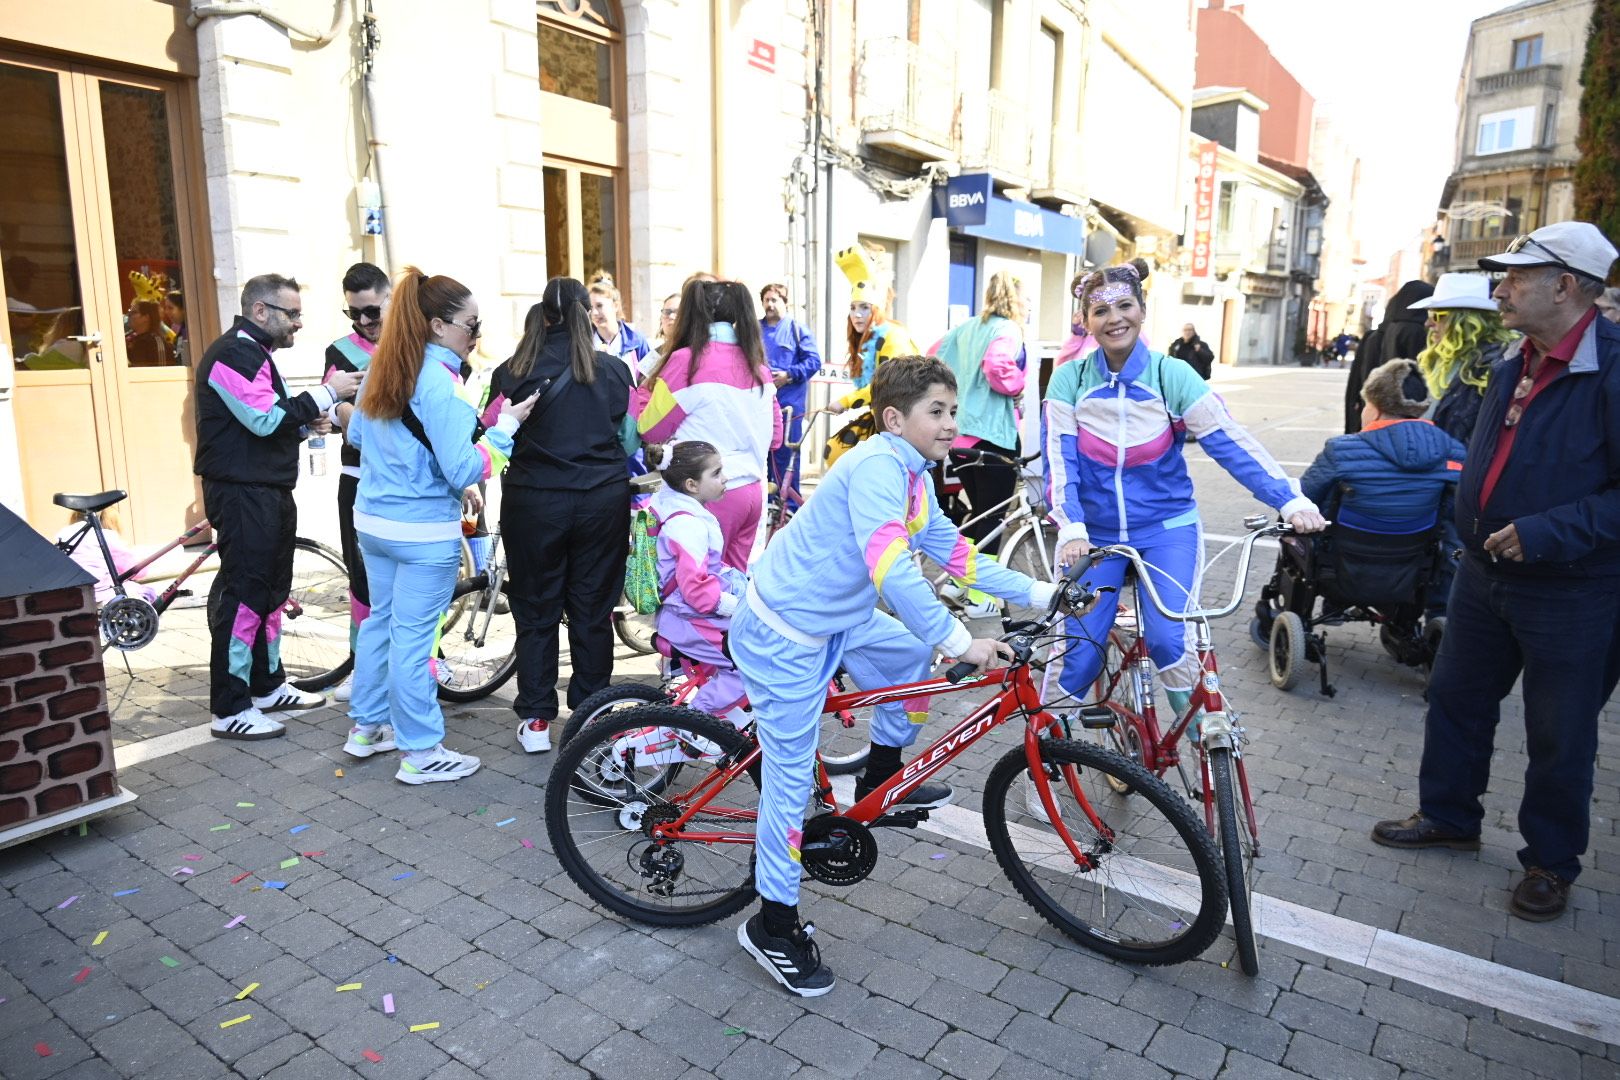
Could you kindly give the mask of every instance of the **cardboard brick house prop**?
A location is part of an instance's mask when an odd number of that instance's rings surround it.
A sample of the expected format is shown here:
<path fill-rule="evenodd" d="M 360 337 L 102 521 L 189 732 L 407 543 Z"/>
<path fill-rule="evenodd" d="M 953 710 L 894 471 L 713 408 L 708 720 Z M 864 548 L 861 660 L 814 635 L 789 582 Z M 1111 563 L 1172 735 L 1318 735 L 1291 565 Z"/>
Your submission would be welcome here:
<path fill-rule="evenodd" d="M 4 506 L 0 506 L 0 848 L 87 819 L 134 799 L 117 784 L 93 577 Z"/>

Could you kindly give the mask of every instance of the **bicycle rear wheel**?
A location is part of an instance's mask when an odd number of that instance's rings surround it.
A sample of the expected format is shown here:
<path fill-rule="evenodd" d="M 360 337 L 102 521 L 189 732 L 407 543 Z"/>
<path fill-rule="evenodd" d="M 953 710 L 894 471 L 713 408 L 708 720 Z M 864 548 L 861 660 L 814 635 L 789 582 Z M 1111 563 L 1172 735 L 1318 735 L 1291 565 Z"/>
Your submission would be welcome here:
<path fill-rule="evenodd" d="M 516 671 L 516 624 L 510 606 L 506 583 L 502 581 L 498 594 L 492 593 L 483 574 L 458 580 L 441 630 L 436 666 L 440 700 L 463 703 L 482 699 L 507 682 Z"/>
<path fill-rule="evenodd" d="M 562 731 L 559 744 L 566 743 L 574 738 L 590 724 L 612 712 L 655 704 L 669 704 L 669 699 L 661 687 L 642 683 L 628 682 L 608 686 L 586 698 L 578 707 L 573 709 Z"/>
<path fill-rule="evenodd" d="M 1226 886 L 1215 844 L 1190 805 L 1161 780 L 1115 754 L 1080 741 L 1044 739 L 1039 742 L 1061 821 L 1092 866 L 1080 868 L 1045 815 L 1032 813 L 1022 779 L 1030 774 L 1023 748 L 1012 750 L 993 767 L 985 786 L 984 822 L 993 852 L 1013 887 L 1049 922 L 1075 940 L 1112 958 L 1149 965 L 1177 963 L 1200 955 L 1219 935 L 1227 909 Z M 1081 806 L 1070 783 L 1083 795 L 1097 822 Z M 1127 798 L 1115 789 L 1119 783 L 1133 791 Z"/>
<path fill-rule="evenodd" d="M 286 678 L 300 689 L 314 692 L 330 688 L 348 675 L 354 665 L 349 643 L 351 626 L 349 575 L 339 552 L 317 541 L 300 537 L 295 539 L 291 591 L 282 608 L 280 655 Z"/>
<path fill-rule="evenodd" d="M 1259 973 L 1259 960 L 1251 909 L 1253 854 L 1252 838 L 1246 828 L 1246 815 L 1239 814 L 1239 795 L 1235 780 L 1236 758 L 1230 748 L 1210 749 L 1208 759 L 1216 811 L 1216 820 L 1238 957 L 1242 971 L 1251 977 Z"/>
<path fill-rule="evenodd" d="M 741 910 L 754 898 L 752 837 L 757 825 L 759 790 L 750 772 L 744 772 L 718 791 L 687 827 L 691 831 L 743 834 L 742 843 L 655 840 L 650 836 L 653 822 L 676 820 L 698 791 L 708 792 L 718 781 L 717 768 L 746 754 L 755 744 L 726 722 L 683 707 L 649 706 L 611 712 L 569 740 L 561 749 L 547 784 L 545 810 L 549 837 L 563 869 L 582 891 L 618 915 L 655 926 L 693 926 L 712 922 Z"/>
<path fill-rule="evenodd" d="M 869 756 L 872 708 L 868 707 L 836 712 L 824 712 L 821 717 L 821 731 L 819 745 L 823 765 L 828 775 L 846 775 L 860 772 L 865 768 Z M 845 673 L 840 672 L 834 676 L 832 692 L 842 693 L 855 689 Z"/>
<path fill-rule="evenodd" d="M 621 642 L 639 655 L 651 655 L 656 651 L 653 642 L 653 636 L 655 628 L 655 615 L 642 615 L 625 599 L 614 611 L 612 615 L 614 629 Z"/>
<path fill-rule="evenodd" d="M 1010 544 L 1003 544 L 1002 556 L 1006 566 L 1037 581 L 1054 581 L 1054 561 L 1055 531 L 1038 519 L 1021 528 Z M 1015 621 L 1039 619 L 1046 611 L 1032 606 L 1020 605 L 1008 601 L 1006 616 Z"/>

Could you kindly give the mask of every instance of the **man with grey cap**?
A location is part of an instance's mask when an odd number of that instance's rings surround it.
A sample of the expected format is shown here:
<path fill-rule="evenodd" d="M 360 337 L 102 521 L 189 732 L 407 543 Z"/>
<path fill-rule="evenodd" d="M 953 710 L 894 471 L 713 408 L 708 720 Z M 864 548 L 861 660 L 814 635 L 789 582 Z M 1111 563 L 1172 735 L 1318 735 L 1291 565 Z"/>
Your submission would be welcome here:
<path fill-rule="evenodd" d="M 1517 917 L 1542 922 L 1562 915 L 1588 843 L 1599 714 L 1620 679 L 1620 365 L 1620 327 L 1599 318 L 1595 304 L 1618 252 L 1590 222 L 1564 222 L 1540 228 L 1479 265 L 1506 274 L 1494 291 L 1505 325 L 1526 335 L 1491 372 L 1457 490 L 1457 522 L 1465 554 L 1451 593 L 1446 633 L 1431 675 L 1417 813 L 1404 820 L 1377 823 L 1371 838 L 1386 847 L 1478 849 L 1500 705 L 1522 672 L 1528 758 L 1517 823 L 1525 845 L 1517 854 L 1526 871 L 1507 904 Z"/>

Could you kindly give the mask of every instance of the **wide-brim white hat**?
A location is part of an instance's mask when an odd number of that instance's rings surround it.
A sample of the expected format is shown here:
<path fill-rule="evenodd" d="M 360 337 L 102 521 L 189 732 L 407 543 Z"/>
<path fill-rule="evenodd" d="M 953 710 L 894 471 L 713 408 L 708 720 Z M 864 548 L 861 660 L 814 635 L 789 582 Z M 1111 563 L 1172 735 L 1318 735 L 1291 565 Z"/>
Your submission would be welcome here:
<path fill-rule="evenodd" d="M 1488 276 L 1483 274 L 1458 272 L 1442 274 L 1437 283 L 1433 294 L 1429 297 L 1410 304 L 1408 308 L 1421 310 L 1434 309 L 1463 309 L 1493 311 L 1499 310 L 1497 302 L 1491 297 L 1492 284 Z"/>

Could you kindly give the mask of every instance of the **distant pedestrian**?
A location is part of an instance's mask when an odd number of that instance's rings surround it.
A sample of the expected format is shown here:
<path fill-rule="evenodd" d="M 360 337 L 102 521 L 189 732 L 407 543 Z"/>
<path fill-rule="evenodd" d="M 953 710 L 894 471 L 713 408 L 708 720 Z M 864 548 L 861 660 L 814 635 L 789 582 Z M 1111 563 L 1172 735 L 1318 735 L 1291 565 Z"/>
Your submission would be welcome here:
<path fill-rule="evenodd" d="M 1435 287 L 1421 280 L 1412 280 L 1403 284 L 1388 305 L 1383 323 L 1364 338 L 1357 349 L 1346 386 L 1344 403 L 1345 433 L 1360 431 L 1362 403 L 1360 389 L 1371 371 L 1389 360 L 1399 358 L 1414 359 L 1427 345 L 1424 312 L 1411 310 L 1411 305 L 1432 295 Z"/>
<path fill-rule="evenodd" d="M 474 408 L 457 394 L 461 370 L 481 332 L 477 300 L 460 281 L 406 267 L 397 284 L 345 437 L 362 452 L 362 471 L 353 515 L 370 587 L 371 610 L 358 635 L 350 718 L 354 721 L 343 751 L 359 759 L 398 748 L 404 754 L 394 778 L 409 785 L 458 780 L 479 770 L 480 759 L 444 747 L 445 720 L 438 702 L 434 650 L 442 616 L 450 603 L 460 567 L 464 490 L 502 470 L 512 449 L 512 436 L 534 406 L 533 399 L 503 402 L 486 432 Z"/>
<path fill-rule="evenodd" d="M 217 538 L 220 567 L 209 609 L 212 735 L 217 738 L 255 740 L 285 735 L 285 727 L 276 717 L 303 713 L 327 704 L 324 697 L 295 688 L 285 677 L 279 650 L 281 609 L 290 594 L 297 514 L 293 491 L 299 472 L 300 445 L 307 435 L 331 430 L 326 414 L 338 400 L 350 396 L 361 380 L 357 373 L 333 372 L 321 386 L 290 396 L 272 353 L 291 346 L 303 320 L 300 287 L 295 279 L 267 273 L 250 279 L 241 291 L 241 315 L 204 353 L 195 377 L 197 439 L 193 471 L 202 478 L 205 511 Z"/>
<path fill-rule="evenodd" d="M 786 475 L 796 451 L 787 444 L 800 442 L 807 403 L 808 382 L 821 370 L 822 357 L 810 330 L 789 315 L 787 286 L 780 284 L 768 284 L 759 291 L 763 313 L 760 325 L 766 362 L 771 370 L 779 409 L 793 409 L 792 425 L 783 433 L 783 444 L 772 451 L 770 474 L 778 482 Z"/>
<path fill-rule="evenodd" d="M 1620 676 L 1620 496 L 1615 466 L 1620 454 L 1620 328 L 1598 317 L 1595 304 L 1617 252 L 1595 225 L 1567 221 L 1539 229 L 1479 265 L 1507 274 L 1494 291 L 1505 325 L 1526 334 L 1491 374 L 1457 490 L 1457 520 L 1465 552 L 1449 601 L 1447 628 L 1430 678 L 1417 812 L 1403 820 L 1378 822 L 1372 840 L 1387 847 L 1478 849 L 1501 704 L 1522 674 L 1528 762 L 1518 816 L 1524 876 L 1512 891 L 1508 911 L 1528 921 L 1546 921 L 1562 915 L 1588 845 L 1600 714 Z"/>
<path fill-rule="evenodd" d="M 518 692 L 512 707 L 521 721 L 516 735 L 526 753 L 550 750 L 550 724 L 556 720 L 560 624 L 566 614 L 572 672 L 566 698 L 570 709 L 610 683 L 613 671 L 612 612 L 622 593 L 630 533 L 630 485 L 626 457 L 639 446 L 628 414 L 633 381 L 627 367 L 610 354 L 595 350 L 586 286 L 572 278 L 551 278 L 539 302 L 530 308 L 517 349 L 492 375 L 488 424 L 505 401 L 539 396 L 532 418 L 519 430 L 502 486 L 501 522 L 510 573 L 510 601 L 517 629 Z"/>
<path fill-rule="evenodd" d="M 1214 359 L 1212 350 L 1198 335 L 1194 324 L 1188 323 L 1183 326 L 1181 335 L 1169 344 L 1168 355 L 1186 361 L 1207 382 L 1211 379 Z"/>

